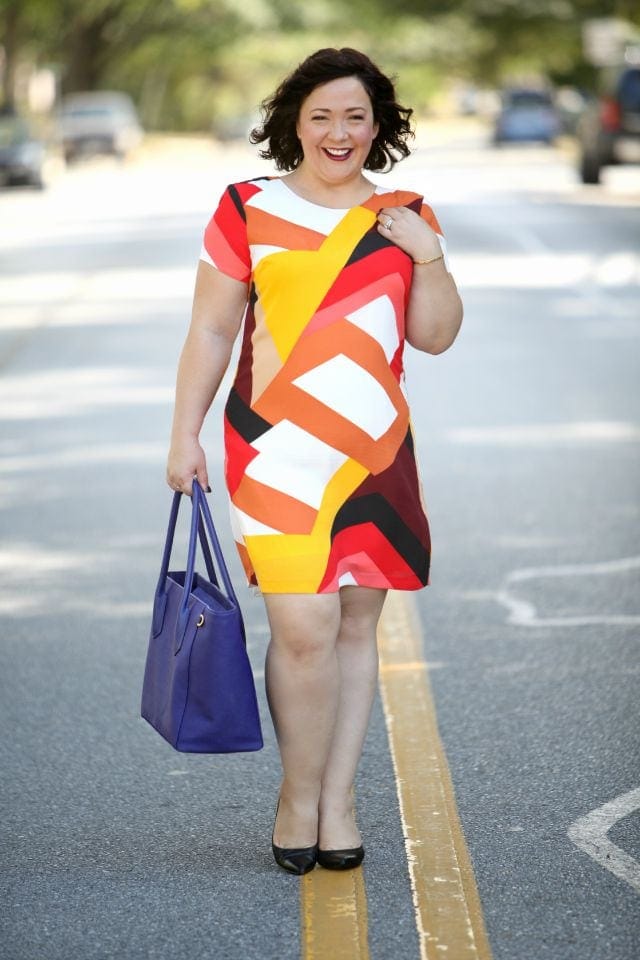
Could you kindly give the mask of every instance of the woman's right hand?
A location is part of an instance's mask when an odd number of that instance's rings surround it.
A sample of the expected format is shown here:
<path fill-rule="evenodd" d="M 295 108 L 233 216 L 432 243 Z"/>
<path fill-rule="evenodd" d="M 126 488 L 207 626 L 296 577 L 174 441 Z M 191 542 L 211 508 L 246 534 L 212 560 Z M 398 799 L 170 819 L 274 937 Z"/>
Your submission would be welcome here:
<path fill-rule="evenodd" d="M 192 482 L 195 477 L 205 491 L 210 491 L 205 454 L 197 438 L 192 436 L 187 436 L 172 440 L 168 458 L 166 476 L 168 485 L 175 491 L 179 491 L 190 496 L 192 492 Z"/>

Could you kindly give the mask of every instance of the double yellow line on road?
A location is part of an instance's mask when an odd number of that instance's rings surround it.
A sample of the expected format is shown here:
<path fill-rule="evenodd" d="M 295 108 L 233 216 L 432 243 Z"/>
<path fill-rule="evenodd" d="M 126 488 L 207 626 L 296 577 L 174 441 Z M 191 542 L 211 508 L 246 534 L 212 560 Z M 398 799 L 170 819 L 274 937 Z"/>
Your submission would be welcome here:
<path fill-rule="evenodd" d="M 450 773 L 438 731 L 415 602 L 410 593 L 389 592 L 378 631 L 380 658 L 380 688 L 396 781 L 420 949 L 419 960 L 433 960 L 447 956 L 453 960 L 492 960 L 471 862 L 459 820 Z M 368 960 L 367 903 L 363 871 L 359 869 L 342 874 L 316 869 L 304 877 L 301 884 L 302 960 Z"/>

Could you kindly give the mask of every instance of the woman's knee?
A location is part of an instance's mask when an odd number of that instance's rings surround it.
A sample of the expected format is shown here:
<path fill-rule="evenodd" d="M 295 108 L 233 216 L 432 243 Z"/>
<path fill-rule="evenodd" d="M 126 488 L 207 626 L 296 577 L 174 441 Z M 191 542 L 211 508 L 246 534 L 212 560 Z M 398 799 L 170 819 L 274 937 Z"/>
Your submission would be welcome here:
<path fill-rule="evenodd" d="M 290 595 L 272 595 L 265 598 L 270 625 L 272 642 L 276 650 L 301 665 L 311 664 L 325 659 L 333 654 L 340 625 L 340 607 L 335 597 L 313 597 Z"/>
<path fill-rule="evenodd" d="M 275 651 L 286 657 L 289 662 L 298 666 L 311 666 L 325 662 L 333 653 L 335 646 L 335 639 L 330 641 L 317 637 L 311 637 L 305 634 L 287 635 L 272 633 L 272 643 Z"/>
<path fill-rule="evenodd" d="M 341 616 L 340 639 L 356 641 L 360 640 L 368 642 L 375 636 L 377 626 L 384 602 L 386 591 L 354 587 L 343 589 L 341 597 Z"/>

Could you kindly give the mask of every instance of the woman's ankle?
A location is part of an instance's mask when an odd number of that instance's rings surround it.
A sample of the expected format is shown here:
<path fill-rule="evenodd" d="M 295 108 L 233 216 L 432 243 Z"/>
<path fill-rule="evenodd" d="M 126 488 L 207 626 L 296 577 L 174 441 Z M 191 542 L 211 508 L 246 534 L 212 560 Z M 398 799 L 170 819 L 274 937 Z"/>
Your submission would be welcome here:
<path fill-rule="evenodd" d="M 312 786 L 301 786 L 298 784 L 292 784 L 284 780 L 281 785 L 279 793 L 279 802 L 297 813 L 303 813 L 306 811 L 318 811 L 319 807 L 320 788 Z"/>
<path fill-rule="evenodd" d="M 355 820 L 355 807 L 353 795 L 350 791 L 347 795 L 331 795 L 321 794 L 318 805 L 319 813 L 321 817 L 332 818 L 346 818 L 352 815 Z"/>
<path fill-rule="evenodd" d="M 351 806 L 340 811 L 334 808 L 330 811 L 326 810 L 320 812 L 318 833 L 320 847 L 325 850 L 350 849 L 358 847 L 362 841 L 361 835 L 356 820 L 355 810 Z"/>

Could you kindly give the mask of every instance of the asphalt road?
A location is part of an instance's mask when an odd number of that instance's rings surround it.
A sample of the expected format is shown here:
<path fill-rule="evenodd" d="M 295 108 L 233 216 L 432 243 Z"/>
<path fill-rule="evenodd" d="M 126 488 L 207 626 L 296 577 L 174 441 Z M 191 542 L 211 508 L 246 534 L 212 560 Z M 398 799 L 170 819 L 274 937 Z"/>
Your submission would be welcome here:
<path fill-rule="evenodd" d="M 163 481 L 175 362 L 186 327 L 201 230 L 224 183 L 263 171 L 263 164 L 236 147 L 218 151 L 175 143 L 122 168 L 100 160 L 74 169 L 41 195 L 22 190 L 0 193 L 0 524 L 1 857 L 0 951 L 7 960 L 131 960 L 188 955 L 219 960 L 287 960 L 301 955 L 296 884 L 271 863 L 269 838 L 279 771 L 273 735 L 265 722 L 266 747 L 260 754 L 202 758 L 173 753 L 137 715 L 150 607 L 170 498 Z M 640 624 L 638 506 L 640 419 L 640 275 L 637 170 L 610 170 L 603 187 L 578 188 L 566 153 L 531 148 L 490 151 L 461 128 L 425 142 L 392 179 L 423 190 L 441 218 L 467 309 L 463 333 L 447 355 L 407 357 L 409 390 L 434 543 L 433 583 L 418 599 L 439 720 L 495 960 L 635 960 L 640 934 L 640 793 L 638 694 Z M 371 956 L 377 960 L 418 957 L 406 861 L 382 714 L 377 704 L 358 783 L 360 818 L 368 848 L 366 871 Z M 611 801 L 604 866 L 568 838 L 572 824 Z M 205 429 L 214 489 L 214 508 L 238 582 L 221 487 L 220 400 Z M 261 602 L 245 598 L 251 657 L 259 669 L 268 637 Z M 605 851 L 597 817 L 573 832 Z"/>

